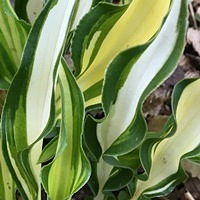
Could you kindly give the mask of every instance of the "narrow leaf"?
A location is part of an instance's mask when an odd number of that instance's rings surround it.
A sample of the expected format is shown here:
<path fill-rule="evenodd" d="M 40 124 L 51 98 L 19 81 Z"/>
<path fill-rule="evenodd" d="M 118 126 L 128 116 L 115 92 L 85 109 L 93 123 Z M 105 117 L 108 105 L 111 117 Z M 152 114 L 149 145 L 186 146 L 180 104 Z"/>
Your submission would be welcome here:
<path fill-rule="evenodd" d="M 0 199 L 3 200 L 14 200 L 15 198 L 15 184 L 7 166 L 3 155 L 2 148 L 2 144 L 1 135 L 0 138 Z"/>
<path fill-rule="evenodd" d="M 79 47 L 78 51 L 74 52 L 79 58 L 79 63 L 75 62 L 75 67 L 79 75 L 77 78 L 78 83 L 84 93 L 88 92 L 92 94 L 94 90 L 93 86 L 99 84 L 98 89 L 96 86 L 96 95 L 86 100 L 86 106 L 100 103 L 101 98 L 97 98 L 101 93 L 102 88 L 100 84 L 103 80 L 105 71 L 108 65 L 120 52 L 132 47 L 146 43 L 154 36 L 160 27 L 169 9 L 170 4 L 170 0 L 163 2 L 157 0 L 151 1 L 141 1 L 137 0 L 131 2 L 129 6 L 113 6 L 104 3 L 96 7 L 96 13 L 90 13 L 90 18 L 96 18 L 98 9 L 102 12 L 101 17 L 96 21 L 88 24 L 90 27 L 86 33 L 81 26 L 79 28 L 83 34 L 78 39 L 78 35 L 74 38 L 80 41 L 80 38 L 83 42 L 83 48 Z M 82 24 L 86 23 L 87 19 L 86 17 L 82 22 Z M 108 12 L 106 13 L 106 7 L 110 7 Z M 112 12 L 111 18 L 108 14 Z M 96 26 L 97 22 L 99 26 Z"/>
<path fill-rule="evenodd" d="M 164 23 L 161 30 L 149 46 L 139 58 L 136 62 L 130 61 L 129 65 L 121 71 L 120 78 L 117 84 L 111 85 L 110 75 L 114 70 L 115 65 L 111 65 L 108 69 L 104 89 L 103 99 L 107 100 L 112 105 L 105 110 L 109 110 L 108 118 L 98 127 L 104 129 L 104 133 L 110 135 L 110 141 L 107 145 L 107 148 L 114 142 L 111 149 L 107 150 L 106 154 L 115 155 L 115 151 L 119 154 L 123 154 L 132 150 L 140 143 L 145 132 L 144 123 L 140 123 L 144 120 L 141 114 L 141 107 L 146 96 L 168 76 L 170 75 L 177 65 L 178 60 L 182 53 L 185 43 L 186 20 L 187 16 L 187 4 L 185 0 L 181 0 L 177 1 L 173 1 L 171 5 L 171 10 Z M 108 90 L 115 91 L 108 95 Z M 123 66 L 123 62 L 117 66 Z M 127 53 L 130 51 L 135 51 L 130 49 Z M 158 50 L 162 48 L 162 52 Z M 120 151 L 118 150 L 120 145 Z M 133 62 L 131 67 L 131 62 Z"/>
<path fill-rule="evenodd" d="M 19 67 L 21 59 L 22 52 L 26 41 L 27 35 L 29 31 L 29 26 L 23 22 L 18 20 L 10 4 L 6 1 L 1 0 L 0 3 L 0 48 L 1 52 L 0 57 L 0 88 L 3 89 L 8 89 L 9 86 L 13 78 Z"/>
<path fill-rule="evenodd" d="M 84 116 L 84 108 L 83 97 L 71 73 L 67 67 L 64 62 L 61 63 L 65 66 L 60 65 L 59 76 L 59 84 L 61 93 L 62 109 L 62 114 L 60 135 L 59 137 L 56 155 L 52 163 L 42 169 L 42 181 L 50 199 L 65 199 L 69 198 L 87 182 L 89 178 L 90 174 L 90 167 L 89 162 L 86 157 L 82 148 L 82 136 Z"/>
<path fill-rule="evenodd" d="M 134 54 L 139 47 L 130 49 L 116 57 L 107 69 L 103 95 L 103 105 L 105 106 L 105 110 L 108 115 L 104 121 L 97 126 L 98 138 L 104 152 L 105 152 L 103 157 L 108 163 L 112 160 L 111 166 L 114 160 L 119 166 L 120 164 L 119 156 L 123 157 L 128 153 L 132 151 L 140 145 L 145 136 L 146 130 L 146 124 L 141 112 L 141 107 L 143 102 L 147 95 L 167 77 L 175 68 L 184 48 L 185 40 L 186 23 L 187 13 L 187 4 L 185 0 L 171 1 L 170 12 L 166 18 L 161 29 L 147 48 L 142 55 L 135 54 L 136 58 L 131 59 L 128 55 L 132 52 Z M 105 171 L 110 171 L 110 167 L 104 169 L 104 174 L 99 171 L 99 175 L 102 180 L 105 173 L 107 175 L 110 173 Z M 117 74 L 116 66 L 120 69 Z M 100 161 L 98 165 L 102 165 Z"/>
<path fill-rule="evenodd" d="M 56 153 L 56 149 L 58 144 L 58 137 L 54 137 L 44 148 L 42 151 L 42 152 L 39 158 L 38 163 L 43 163 L 48 161 L 54 157 Z"/>
<path fill-rule="evenodd" d="M 65 40 L 66 34 L 69 28 L 70 20 L 75 1 L 66 2 L 65 0 L 50 0 L 40 14 L 31 30 L 23 55 L 20 68 L 13 81 L 9 90 L 3 112 L 2 119 L 2 135 L 4 155 L 10 171 L 24 199 L 35 199 L 40 198 L 39 191 L 40 184 L 39 180 L 40 167 L 37 162 L 42 149 L 42 141 L 37 141 L 51 130 L 55 120 L 54 101 L 54 89 L 56 78 L 58 65 L 63 49 L 63 44 Z"/>
<path fill-rule="evenodd" d="M 146 197 L 151 198 L 155 196 L 167 194 L 174 188 L 176 184 L 185 179 L 185 175 L 182 171 L 180 167 L 180 160 L 185 157 L 190 157 L 195 156 L 200 154 L 199 141 L 199 133 L 200 129 L 199 122 L 200 113 L 199 110 L 200 104 L 198 100 L 200 79 L 196 80 L 186 80 L 177 85 L 173 93 L 173 109 L 174 125 L 176 128 L 176 130 L 172 132 L 172 128 L 168 133 L 166 133 L 168 137 L 159 142 L 154 142 L 153 147 L 149 148 L 151 152 L 150 156 L 150 170 L 148 176 L 148 180 L 144 181 L 138 181 L 136 191 L 132 199 L 137 199 L 141 195 Z M 151 139 L 147 139 L 142 147 L 141 153 L 145 155 L 148 150 L 148 146 L 151 145 Z M 145 157 L 141 156 L 144 163 L 144 158 Z"/>

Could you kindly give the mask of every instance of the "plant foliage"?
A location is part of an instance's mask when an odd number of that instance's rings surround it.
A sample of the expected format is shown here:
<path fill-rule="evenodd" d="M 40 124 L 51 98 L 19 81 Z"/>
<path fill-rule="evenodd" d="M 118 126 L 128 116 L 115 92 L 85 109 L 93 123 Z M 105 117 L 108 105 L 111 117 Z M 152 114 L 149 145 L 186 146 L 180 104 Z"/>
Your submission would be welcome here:
<path fill-rule="evenodd" d="M 184 49 L 187 24 L 187 0 L 133 0 L 113 2 L 108 0 L 51 0 L 47 1 L 41 0 L 16 0 L 13 8 L 9 0 L 0 0 L 0 88 L 7 93 L 1 117 L 0 146 L 0 200 L 14 200 L 17 190 L 24 200 L 41 200 L 41 189 L 45 190 L 48 200 L 69 199 L 87 183 L 92 193 L 89 199 L 117 199 L 121 200 L 134 199 L 147 199 L 168 194 L 178 184 L 187 178 L 179 162 L 184 158 L 198 160 L 200 152 L 198 139 L 200 130 L 199 121 L 200 105 L 198 100 L 199 94 L 199 79 L 192 79 L 184 80 L 175 87 L 172 97 L 172 108 L 173 112 L 163 129 L 155 133 L 148 132 L 147 126 L 142 113 L 142 105 L 147 96 L 173 72 Z M 144 173 L 138 175 L 138 168 L 144 168 Z M 98 119 L 93 114 L 104 115 Z M 66 53 L 70 58 L 65 60 Z"/>

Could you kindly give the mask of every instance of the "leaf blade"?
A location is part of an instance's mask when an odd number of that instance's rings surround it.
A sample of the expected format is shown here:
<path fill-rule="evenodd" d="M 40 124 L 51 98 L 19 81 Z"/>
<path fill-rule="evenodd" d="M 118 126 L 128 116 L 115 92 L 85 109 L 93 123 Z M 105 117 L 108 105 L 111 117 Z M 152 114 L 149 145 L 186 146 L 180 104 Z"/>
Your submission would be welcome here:
<path fill-rule="evenodd" d="M 24 199 L 35 199 L 39 197 L 38 192 L 40 185 L 39 179 L 40 167 L 37 163 L 42 147 L 42 142 L 40 139 L 49 132 L 54 124 L 55 117 L 54 108 L 54 88 L 58 65 L 63 49 L 63 45 L 67 32 L 68 34 L 71 15 L 75 1 L 71 2 L 51 0 L 46 5 L 31 30 L 24 52 L 20 68 L 13 81 L 9 90 L 3 112 L 2 119 L 2 137 L 4 154 L 7 155 L 6 161 L 14 179 Z M 47 34 L 53 30 L 51 35 Z"/>
<path fill-rule="evenodd" d="M 170 135 L 163 140 L 158 143 L 155 149 L 155 144 L 151 151 L 155 150 L 155 153 L 151 152 L 151 166 L 148 178 L 145 182 L 143 181 L 138 181 L 137 189 L 133 199 L 137 198 L 141 195 L 151 197 L 155 196 L 159 194 L 167 194 L 169 190 L 172 190 L 177 182 L 183 181 L 185 177 L 180 166 L 180 160 L 187 156 L 188 152 L 191 156 L 195 156 L 196 153 L 199 154 L 199 144 L 197 138 L 198 138 L 199 126 L 198 120 L 199 112 L 199 103 L 197 99 L 198 93 L 198 88 L 200 81 L 199 79 L 197 80 L 185 80 L 178 84 L 175 89 L 173 94 L 173 98 L 178 100 L 173 105 L 173 109 L 174 111 L 173 115 L 174 125 L 176 128 L 171 134 L 170 132 L 166 135 Z M 191 133 L 191 127 L 193 131 Z M 142 151 L 146 151 L 143 148 Z M 155 165 L 159 165 L 159 168 Z"/>
<path fill-rule="evenodd" d="M 1 6 L 0 11 L 0 36 L 1 34 L 0 46 L 1 50 L 0 61 L 1 66 L 0 71 L 0 88 L 3 89 L 8 89 L 13 77 L 17 71 L 19 67 L 22 53 L 26 40 L 30 27 L 26 24 L 23 22 L 18 20 L 18 19 L 15 15 L 13 9 L 12 9 L 10 4 L 6 1 L 1 0 L 0 4 L 5 6 Z"/>
<path fill-rule="evenodd" d="M 187 10 L 187 5 L 185 1 L 172 1 L 171 5 L 171 9 L 162 26 L 161 29 L 149 45 L 142 54 L 137 57 L 134 48 L 128 50 L 117 56 L 109 66 L 106 73 L 106 77 L 103 90 L 103 102 L 107 116 L 103 122 L 97 126 L 97 130 L 98 138 L 103 149 L 104 153 L 102 162 L 106 162 L 113 166 L 112 160 L 121 165 L 119 157 L 125 156 L 139 146 L 143 140 L 147 131 L 146 124 L 141 112 L 141 107 L 143 102 L 147 95 L 171 73 L 176 66 L 180 55 L 181 55 L 184 47 L 186 26 Z M 118 68 L 122 69 L 117 76 L 113 76 L 119 81 L 111 80 L 111 74 L 115 74 L 117 70 L 115 68 L 115 60 L 119 59 L 120 63 L 116 61 Z M 162 52 L 162 56 L 156 56 L 160 48 L 166 50 Z M 132 52 L 134 56 L 135 55 L 137 59 L 125 56 Z M 99 177 L 104 176 L 105 172 L 103 175 L 99 170 Z M 108 168 L 103 170 L 106 171 L 111 169 Z M 124 68 L 124 62 L 127 64 Z M 174 55 L 172 60 L 171 55 Z"/>
<path fill-rule="evenodd" d="M 104 30 L 100 28 L 92 30 L 89 35 L 90 39 L 90 43 L 85 46 L 82 53 L 81 58 L 81 72 L 77 78 L 78 83 L 83 91 L 89 90 L 95 84 L 103 79 L 105 71 L 108 65 L 113 59 L 116 56 L 121 52 L 129 48 L 146 43 L 155 35 L 162 23 L 163 19 L 167 13 L 170 5 L 170 1 L 165 1 L 165 5 L 158 1 L 145 2 L 137 1 L 132 1 L 128 7 L 126 6 L 120 8 L 124 8 L 123 12 L 118 12 L 118 18 L 114 18 L 113 15 L 114 24 L 111 25 L 107 31 L 106 36 Z M 126 37 L 121 37 L 125 31 L 126 33 Z M 98 88 L 99 96 L 101 93 L 101 88 Z M 136 18 L 142 21 L 134 20 L 136 21 L 131 20 Z M 139 12 L 140 9 L 146 12 Z M 106 4 L 102 4 L 103 6 L 108 5 Z M 102 22 L 107 24 L 107 21 Z M 148 28 L 148 32 L 143 30 L 147 30 Z M 151 24 L 151 27 L 148 26 Z M 99 43 L 101 44 L 99 47 Z M 88 35 L 85 36 L 88 37 Z"/>
<path fill-rule="evenodd" d="M 60 66 L 59 77 L 59 83 L 61 91 L 62 107 L 61 130 L 56 154 L 53 162 L 46 167 L 43 168 L 42 173 L 42 177 L 44 186 L 48 193 L 48 196 L 53 199 L 63 199 L 70 198 L 72 194 L 82 187 L 88 180 L 90 175 L 90 165 L 83 151 L 81 141 L 82 141 L 81 137 L 83 129 L 84 111 L 83 97 L 71 73 L 67 68 L 63 61 L 62 63 L 65 67 Z M 62 177 L 65 173 L 66 177 Z"/>

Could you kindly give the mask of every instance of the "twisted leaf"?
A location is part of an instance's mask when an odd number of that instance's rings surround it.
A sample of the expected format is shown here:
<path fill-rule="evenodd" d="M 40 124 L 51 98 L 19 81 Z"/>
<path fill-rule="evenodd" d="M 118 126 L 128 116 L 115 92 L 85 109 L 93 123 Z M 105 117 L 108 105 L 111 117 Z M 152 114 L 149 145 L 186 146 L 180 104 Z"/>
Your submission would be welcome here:
<path fill-rule="evenodd" d="M 38 140 L 48 133 L 54 124 L 55 117 L 54 102 L 54 90 L 58 65 L 62 54 L 64 41 L 69 28 L 71 16 L 75 1 L 66 2 L 65 0 L 50 0 L 46 5 L 37 19 L 32 28 L 27 41 L 20 68 L 13 81 L 9 90 L 3 112 L 2 117 L 2 130 L 3 150 L 5 159 L 11 173 L 24 199 L 35 199 L 40 198 L 39 192 L 40 184 L 39 175 L 40 171 L 40 167 L 37 163 L 42 147 L 42 141 Z"/>
<path fill-rule="evenodd" d="M 198 100 L 199 94 L 200 96 L 199 89 L 200 79 L 196 80 L 189 80 L 191 79 L 183 81 L 177 85 L 173 93 L 173 122 L 167 132 L 163 131 L 162 135 L 164 135 L 165 139 L 156 138 L 156 136 L 150 137 L 146 140 L 142 146 L 141 151 L 141 157 L 143 164 L 148 176 L 146 181 L 138 180 L 135 193 L 132 199 L 142 199 L 145 197 L 152 198 L 156 196 L 165 195 L 171 191 L 175 186 L 186 178 L 186 176 L 183 172 L 181 168 L 180 163 L 181 159 L 186 158 L 191 158 L 196 156 L 200 154 L 199 141 L 199 133 L 200 129 L 199 122 L 200 112 L 199 110 L 200 104 Z M 147 152 L 150 157 L 149 159 L 146 159 Z"/>
<path fill-rule="evenodd" d="M 105 71 L 109 63 L 121 52 L 132 47 L 145 43 L 151 39 L 158 30 L 162 23 L 168 11 L 170 4 L 170 0 L 163 2 L 158 0 L 150 1 L 141 1 L 137 0 L 132 2 L 127 6 L 116 6 L 104 3 L 100 4 L 91 11 L 82 21 L 76 32 L 74 39 L 74 46 L 72 43 L 72 56 L 78 77 L 77 78 L 78 83 L 84 93 L 86 101 L 86 106 L 92 106 L 101 103 L 101 93 L 103 80 Z"/>
<path fill-rule="evenodd" d="M 160 31 L 153 41 L 149 45 L 147 49 L 141 54 L 141 50 L 142 46 L 128 50 L 124 52 L 115 58 L 108 68 L 106 76 L 103 94 L 103 103 L 107 116 L 103 123 L 98 126 L 97 131 L 99 141 L 103 149 L 104 153 L 103 157 L 105 161 L 101 160 L 99 163 L 99 177 L 104 177 L 104 182 L 111 171 L 112 167 L 108 165 L 121 166 L 125 164 L 124 160 L 124 156 L 131 152 L 141 144 L 145 136 L 146 130 L 146 124 L 141 112 L 141 107 L 143 102 L 147 95 L 167 77 L 175 68 L 184 48 L 185 40 L 187 9 L 187 4 L 185 0 L 171 1 L 171 8 L 169 13 L 164 22 Z M 131 164 L 124 166 L 130 168 Z M 135 57 L 131 58 L 131 54 L 135 55 Z M 116 70 L 117 66 L 120 70 Z M 104 170 L 102 174 L 102 166 Z"/>
<path fill-rule="evenodd" d="M 84 113 L 84 108 L 83 97 L 71 73 L 63 61 L 59 71 L 59 83 L 61 94 L 62 105 L 62 109 L 61 128 L 55 157 L 52 163 L 42 169 L 42 180 L 46 190 L 50 199 L 70 199 L 72 195 L 82 187 L 88 180 L 91 172 L 89 163 L 83 151 L 82 146 L 82 141 L 81 137 L 83 129 Z"/>

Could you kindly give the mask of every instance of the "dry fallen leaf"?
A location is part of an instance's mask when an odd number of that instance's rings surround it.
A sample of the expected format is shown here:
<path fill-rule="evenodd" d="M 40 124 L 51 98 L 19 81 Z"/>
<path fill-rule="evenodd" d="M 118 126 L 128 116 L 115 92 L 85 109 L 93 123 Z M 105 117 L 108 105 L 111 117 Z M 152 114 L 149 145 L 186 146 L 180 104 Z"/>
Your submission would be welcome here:
<path fill-rule="evenodd" d="M 193 0 L 193 2 L 200 3 L 200 0 Z"/>
<path fill-rule="evenodd" d="M 200 31 L 198 30 L 193 29 L 195 28 L 189 28 L 187 34 L 187 40 L 188 44 L 191 44 L 196 52 L 197 52 L 200 57 Z"/>
<path fill-rule="evenodd" d="M 199 15 L 200 15 L 200 7 L 198 7 L 197 10 L 196 14 Z"/>
<path fill-rule="evenodd" d="M 186 159 L 182 160 L 182 164 L 181 162 L 183 169 L 184 167 L 184 170 L 191 174 L 191 177 L 198 177 L 196 178 L 200 179 L 200 164 L 192 162 L 192 161 Z"/>

